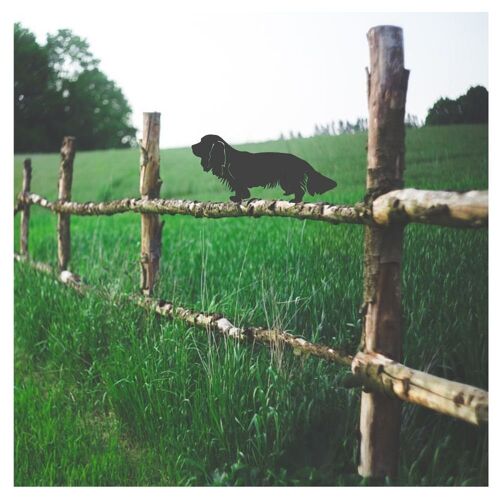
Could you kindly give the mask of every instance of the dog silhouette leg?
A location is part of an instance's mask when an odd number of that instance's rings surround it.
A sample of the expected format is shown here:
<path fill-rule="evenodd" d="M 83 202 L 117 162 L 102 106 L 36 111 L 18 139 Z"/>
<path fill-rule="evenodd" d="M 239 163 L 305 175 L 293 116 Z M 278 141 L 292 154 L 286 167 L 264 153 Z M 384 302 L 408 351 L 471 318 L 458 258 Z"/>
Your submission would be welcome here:
<path fill-rule="evenodd" d="M 230 197 L 230 200 L 239 204 L 242 200 L 250 197 L 250 191 L 246 188 L 240 188 L 236 190 L 235 195 Z"/>
<path fill-rule="evenodd" d="M 295 189 L 298 183 L 295 179 L 290 179 L 289 177 L 285 177 L 280 180 L 280 185 L 284 192 L 284 196 L 288 196 L 290 195 L 295 194 Z"/>
<path fill-rule="evenodd" d="M 304 189 L 300 188 L 295 191 L 295 198 L 291 200 L 291 202 L 298 203 L 302 202 L 302 201 L 304 194 Z"/>

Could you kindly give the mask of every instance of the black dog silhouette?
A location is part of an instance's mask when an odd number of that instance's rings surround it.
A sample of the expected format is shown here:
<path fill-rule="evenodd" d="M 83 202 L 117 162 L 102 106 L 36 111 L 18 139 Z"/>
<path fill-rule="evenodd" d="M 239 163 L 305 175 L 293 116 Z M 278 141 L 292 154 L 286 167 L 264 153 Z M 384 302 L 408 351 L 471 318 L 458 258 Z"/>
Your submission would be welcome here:
<path fill-rule="evenodd" d="M 336 187 L 337 183 L 333 180 L 319 173 L 307 162 L 291 154 L 283 153 L 252 153 L 236 150 L 220 137 L 216 135 L 205 135 L 198 144 L 192 145 L 192 151 L 194 155 L 201 158 L 201 164 L 205 172 L 211 171 L 235 192 L 235 195 L 230 197 L 231 201 L 237 202 L 250 197 L 249 188 L 259 186 L 266 187 L 281 186 L 285 195 L 294 194 L 293 202 L 301 202 L 306 189 L 311 195 L 323 193 Z"/>

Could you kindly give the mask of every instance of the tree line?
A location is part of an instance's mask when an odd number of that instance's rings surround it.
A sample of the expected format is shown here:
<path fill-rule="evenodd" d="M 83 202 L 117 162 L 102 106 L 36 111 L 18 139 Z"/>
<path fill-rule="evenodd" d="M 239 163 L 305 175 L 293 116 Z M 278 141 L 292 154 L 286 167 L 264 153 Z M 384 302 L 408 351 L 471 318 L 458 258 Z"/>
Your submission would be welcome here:
<path fill-rule="evenodd" d="M 432 107 L 429 111 L 425 121 L 425 125 L 473 124 L 484 123 L 488 123 L 488 92 L 486 88 L 482 86 L 476 86 L 470 88 L 465 94 L 460 96 L 455 100 L 447 98 L 440 98 Z"/>
<path fill-rule="evenodd" d="M 360 132 L 366 132 L 368 129 L 368 118 L 358 118 L 352 122 L 348 120 L 332 120 L 331 122 L 324 124 L 315 124 L 313 136 L 333 136 L 345 134 L 352 134 Z M 408 128 L 417 128 L 423 126 L 423 124 L 416 115 L 410 114 L 408 113 L 405 118 L 405 126 Z M 303 138 L 302 132 L 289 131 L 288 138 L 292 139 L 297 138 Z M 283 140 L 287 137 L 282 133 L 279 138 Z"/>
<path fill-rule="evenodd" d="M 424 126 L 459 124 L 471 124 L 488 123 L 488 92 L 486 88 L 482 86 L 475 86 L 469 88 L 467 92 L 456 99 L 442 98 L 438 99 L 428 111 L 425 121 L 419 120 L 418 116 L 408 113 L 405 118 L 405 126 L 408 128 L 418 128 Z M 358 118 L 353 122 L 342 120 L 334 121 L 324 124 L 315 124 L 313 136 L 331 136 L 361 132 L 366 132 L 368 129 L 368 120 L 365 118 Z M 289 139 L 300 138 L 304 136 L 299 132 L 290 131 L 288 135 Z M 279 139 L 285 139 L 283 132 Z"/>
<path fill-rule="evenodd" d="M 131 123 L 131 108 L 121 89 L 99 69 L 100 61 L 91 53 L 88 42 L 65 28 L 48 35 L 45 44 L 39 44 L 34 34 L 17 22 L 14 27 L 14 149 L 16 153 L 54 151 L 59 149 L 61 138 L 66 135 L 75 135 L 78 139 L 78 149 L 83 150 L 135 147 L 137 130 Z M 442 125 L 468 123 L 488 123 L 488 92 L 484 86 L 475 86 L 456 99 L 440 98 L 429 110 L 424 122 L 420 121 L 416 115 L 406 114 L 405 125 L 410 128 L 432 125 Z M 366 118 L 359 118 L 354 121 L 341 120 L 315 125 L 313 136 L 329 136 L 365 132 L 369 126 Z M 302 138 L 301 132 L 289 131 L 288 138 Z M 284 133 L 279 138 L 285 139 Z"/>
<path fill-rule="evenodd" d="M 135 144 L 137 130 L 130 123 L 131 108 L 121 89 L 99 69 L 99 61 L 91 52 L 87 41 L 75 35 L 69 30 L 63 29 L 47 35 L 46 44 L 39 44 L 34 34 L 17 22 L 14 28 L 14 152 L 36 152 L 54 151 L 59 148 L 63 135 L 75 135 L 78 139 L 78 149 L 83 150 L 130 147 Z"/>

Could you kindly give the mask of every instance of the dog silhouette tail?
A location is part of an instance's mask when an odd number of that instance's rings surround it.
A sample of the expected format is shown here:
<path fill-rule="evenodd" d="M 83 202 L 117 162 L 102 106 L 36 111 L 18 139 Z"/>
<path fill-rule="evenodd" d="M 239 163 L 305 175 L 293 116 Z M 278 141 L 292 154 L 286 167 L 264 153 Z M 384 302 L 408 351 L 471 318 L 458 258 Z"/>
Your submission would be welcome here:
<path fill-rule="evenodd" d="M 307 175 L 308 177 L 306 187 L 309 194 L 313 195 L 318 194 L 322 194 L 336 187 L 337 183 L 333 180 L 323 175 L 316 171 L 311 167 L 308 168 Z"/>

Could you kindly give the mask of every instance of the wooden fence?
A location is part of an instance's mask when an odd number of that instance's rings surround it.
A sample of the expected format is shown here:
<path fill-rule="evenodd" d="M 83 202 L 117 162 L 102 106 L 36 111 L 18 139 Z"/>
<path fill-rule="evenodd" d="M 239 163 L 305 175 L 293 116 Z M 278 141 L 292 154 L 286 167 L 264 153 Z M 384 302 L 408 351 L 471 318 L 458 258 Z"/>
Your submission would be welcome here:
<path fill-rule="evenodd" d="M 166 317 L 180 319 L 191 325 L 202 326 L 234 339 L 255 341 L 270 345 L 280 343 L 328 361 L 350 366 L 353 374 L 350 385 L 362 387 L 360 427 L 360 461 L 357 472 L 365 477 L 396 477 L 398 467 L 401 401 L 411 402 L 476 425 L 488 422 L 488 393 L 480 389 L 434 376 L 402 365 L 401 318 L 401 268 L 404 227 L 408 223 L 422 223 L 465 228 L 486 227 L 488 222 L 488 201 L 486 191 L 455 192 L 403 189 L 404 155 L 404 124 L 406 93 L 409 73 L 404 67 L 402 29 L 391 26 L 379 26 L 369 30 L 370 68 L 368 75 L 368 93 L 369 115 L 367 193 L 364 201 L 353 206 L 259 200 L 237 203 L 204 202 L 160 199 L 160 113 L 145 113 L 140 163 L 140 198 L 100 202 L 77 203 L 70 200 L 76 139 L 66 136 L 61 149 L 59 200 L 51 201 L 30 192 L 31 160 L 25 160 L 22 191 L 19 195 L 14 213 L 21 211 L 21 246 L 16 259 L 30 264 L 40 271 L 56 274 L 60 281 L 84 293 L 94 289 L 68 270 L 70 258 L 70 215 L 109 215 L 131 211 L 141 213 L 141 295 L 127 297 L 138 305 Z M 159 216 L 164 214 L 215 218 L 249 216 L 273 216 L 315 220 L 336 224 L 345 223 L 365 225 L 363 329 L 360 352 L 353 355 L 334 348 L 313 343 L 284 331 L 254 327 L 237 327 L 221 315 L 196 312 L 153 297 L 160 267 L 162 223 Z M 39 205 L 58 215 L 58 270 L 31 260 L 28 255 L 30 205 Z"/>

